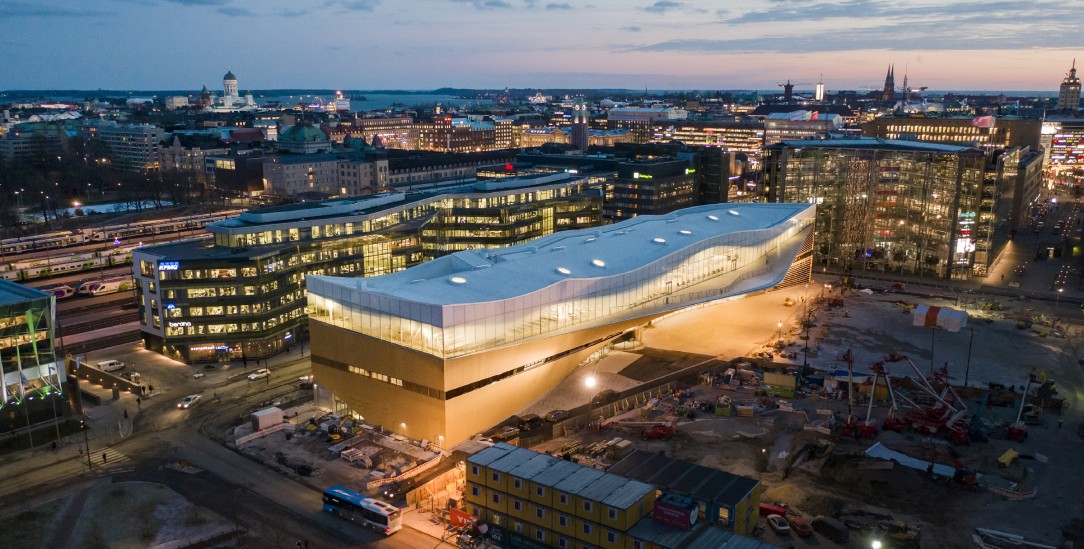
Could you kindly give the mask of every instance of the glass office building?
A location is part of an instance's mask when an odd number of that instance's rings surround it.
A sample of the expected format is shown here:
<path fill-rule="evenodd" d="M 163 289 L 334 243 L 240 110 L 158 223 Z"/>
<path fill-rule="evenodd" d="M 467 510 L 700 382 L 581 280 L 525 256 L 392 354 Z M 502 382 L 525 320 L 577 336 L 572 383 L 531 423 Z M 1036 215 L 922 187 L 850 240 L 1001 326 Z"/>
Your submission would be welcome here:
<path fill-rule="evenodd" d="M 765 173 L 770 202 L 817 203 L 815 263 L 819 266 L 963 279 L 985 275 L 992 258 L 990 254 L 1000 192 L 997 177 L 986 178 L 984 153 L 976 148 L 907 141 L 876 139 L 785 141 L 766 148 Z"/>
<path fill-rule="evenodd" d="M 146 347 L 187 362 L 262 358 L 297 345 L 305 335 L 305 278 L 311 274 L 359 277 L 392 273 L 459 250 L 502 246 L 527 241 L 561 230 L 600 225 L 603 199 L 592 178 L 575 178 L 565 173 L 537 176 L 474 183 L 427 193 L 391 193 L 363 198 L 303 203 L 246 212 L 236 218 L 208 225 L 214 242 L 188 241 L 144 248 L 135 252 L 134 259 L 144 340 Z"/>

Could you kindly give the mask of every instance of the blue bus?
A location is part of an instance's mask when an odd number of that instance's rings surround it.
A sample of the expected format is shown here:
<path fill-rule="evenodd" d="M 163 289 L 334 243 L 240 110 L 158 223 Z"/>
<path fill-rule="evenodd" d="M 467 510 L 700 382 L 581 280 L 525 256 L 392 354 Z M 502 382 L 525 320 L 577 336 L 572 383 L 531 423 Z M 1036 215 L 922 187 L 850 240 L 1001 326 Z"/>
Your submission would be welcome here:
<path fill-rule="evenodd" d="M 345 519 L 371 527 L 389 536 L 402 528 L 402 511 L 397 507 L 382 501 L 368 497 L 341 486 L 334 486 L 327 489 L 323 494 L 323 510 Z"/>

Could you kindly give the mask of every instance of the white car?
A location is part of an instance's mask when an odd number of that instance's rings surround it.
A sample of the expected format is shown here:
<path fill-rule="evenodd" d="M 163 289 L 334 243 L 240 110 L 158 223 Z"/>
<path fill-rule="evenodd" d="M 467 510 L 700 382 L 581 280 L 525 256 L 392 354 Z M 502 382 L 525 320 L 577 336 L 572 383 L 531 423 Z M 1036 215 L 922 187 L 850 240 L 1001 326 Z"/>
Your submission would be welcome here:
<path fill-rule="evenodd" d="M 769 514 L 766 518 L 769 527 L 777 534 L 790 534 L 790 526 L 785 518 L 777 514 Z"/>
<path fill-rule="evenodd" d="M 189 408 L 201 399 L 201 394 L 193 394 L 185 397 L 177 404 L 177 408 L 185 409 Z"/>
<path fill-rule="evenodd" d="M 270 370 L 265 368 L 261 368 L 248 375 L 247 378 L 251 381 L 253 381 L 269 377 L 270 373 Z"/>

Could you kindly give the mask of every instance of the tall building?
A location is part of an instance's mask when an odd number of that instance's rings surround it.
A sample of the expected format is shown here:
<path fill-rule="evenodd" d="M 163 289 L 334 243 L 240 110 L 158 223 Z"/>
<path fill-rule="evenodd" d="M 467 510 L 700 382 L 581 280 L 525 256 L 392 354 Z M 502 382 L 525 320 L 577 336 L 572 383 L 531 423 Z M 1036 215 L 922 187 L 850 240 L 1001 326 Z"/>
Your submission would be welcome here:
<path fill-rule="evenodd" d="M 571 144 L 581 151 L 587 151 L 588 147 L 588 138 L 589 116 L 588 107 L 586 101 L 583 96 L 577 96 L 574 101 L 571 125 Z"/>
<path fill-rule="evenodd" d="M 699 201 L 698 178 L 688 161 L 672 159 L 653 159 L 623 161 L 619 166 L 616 179 L 606 187 L 606 199 L 604 205 L 606 218 L 613 221 L 629 219 L 639 215 L 657 215 L 696 205 Z"/>
<path fill-rule="evenodd" d="M 890 64 L 887 72 L 883 89 L 881 96 L 882 100 L 887 101 L 894 101 L 895 97 L 894 70 L 894 66 Z"/>
<path fill-rule="evenodd" d="M 449 447 L 499 422 L 550 391 L 585 360 L 612 343 L 633 338 L 648 321 L 683 308 L 775 287 L 785 280 L 812 245 L 813 204 L 737 204 L 698 206 L 659 216 L 643 216 L 604 227 L 561 232 L 514 246 L 485 250 L 464 250 L 396 273 L 370 278 L 308 276 L 312 366 L 315 379 L 334 394 L 337 411 L 357 413 L 370 423 L 413 438 L 444 439 Z M 477 223 L 477 212 L 463 221 Z"/>
<path fill-rule="evenodd" d="M 567 174 L 548 175 L 469 184 L 435 192 L 379 194 L 371 197 L 295 204 L 248 211 L 236 218 L 207 225 L 215 239 L 213 247 L 199 241 L 186 241 L 141 248 L 132 255 L 145 348 L 188 362 L 267 357 L 300 342 L 306 330 L 305 292 L 307 275 L 318 274 L 360 277 L 388 274 L 458 250 L 488 248 L 522 242 L 563 230 L 601 225 L 601 193 L 584 179 L 573 178 Z"/>
<path fill-rule="evenodd" d="M 0 136 L 0 161 L 9 162 L 21 161 L 26 162 L 40 161 L 45 158 L 58 155 L 67 148 L 67 135 L 64 129 L 60 124 L 48 122 L 26 122 L 13 125 L 10 130 Z"/>
<path fill-rule="evenodd" d="M 1076 73 L 1075 62 L 1074 58 L 1071 69 L 1060 85 L 1057 110 L 1061 112 L 1074 113 L 1079 109 L 1081 94 L 1081 82 Z"/>
<path fill-rule="evenodd" d="M 991 239 L 997 219 L 997 205 L 1000 199 L 997 178 L 985 178 L 985 156 L 980 149 L 947 145 L 865 138 L 860 140 L 786 141 L 767 147 L 765 158 L 765 176 L 771 202 L 817 203 L 816 265 L 845 269 L 890 272 L 959 279 L 985 275 L 991 261 Z"/>

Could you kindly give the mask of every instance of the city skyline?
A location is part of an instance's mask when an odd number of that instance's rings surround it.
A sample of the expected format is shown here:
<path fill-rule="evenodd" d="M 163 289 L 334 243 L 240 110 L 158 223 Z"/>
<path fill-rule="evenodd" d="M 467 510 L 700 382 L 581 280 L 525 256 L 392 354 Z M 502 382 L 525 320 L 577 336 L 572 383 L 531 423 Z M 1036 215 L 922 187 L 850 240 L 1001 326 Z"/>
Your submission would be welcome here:
<path fill-rule="evenodd" d="M 888 64 L 895 65 L 898 86 L 906 73 L 912 86 L 941 90 L 1028 91 L 1055 90 L 1077 55 L 1073 5 L 1051 2 L 1030 3 L 1025 18 L 1015 3 L 985 2 L 946 5 L 916 1 L 900 7 L 880 0 L 774 0 L 768 3 L 749 1 L 597 0 L 593 2 L 528 0 L 421 0 L 401 4 L 383 0 L 327 0 L 302 8 L 297 2 L 242 0 L 101 0 L 91 3 L 63 0 L 47 4 L 15 0 L 0 5 L 0 58 L 7 69 L 6 89 L 180 89 L 219 88 L 223 70 L 236 72 L 242 89 L 305 88 L 373 89 L 498 88 L 771 89 L 787 79 L 803 87 L 822 79 L 828 90 L 880 90 Z"/>

